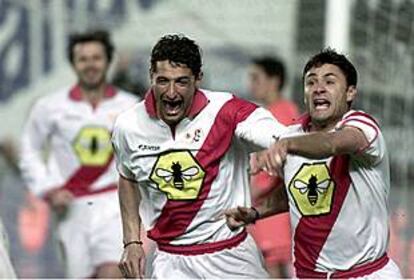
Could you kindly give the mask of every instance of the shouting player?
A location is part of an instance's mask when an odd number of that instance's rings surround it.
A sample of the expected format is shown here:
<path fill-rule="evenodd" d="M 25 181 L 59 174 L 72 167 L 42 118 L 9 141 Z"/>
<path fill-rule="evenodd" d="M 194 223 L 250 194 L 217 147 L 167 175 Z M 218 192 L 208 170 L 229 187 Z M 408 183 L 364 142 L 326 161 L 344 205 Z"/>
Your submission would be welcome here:
<path fill-rule="evenodd" d="M 271 209 L 259 209 L 259 214 L 255 209 L 240 207 L 226 211 L 229 227 L 236 228 L 254 221 L 258 218 L 290 210 L 293 238 L 294 267 L 298 278 L 350 278 L 357 277 L 397 279 L 401 277 L 398 267 L 387 255 L 388 237 L 388 196 L 390 191 L 389 164 L 385 142 L 379 126 L 375 119 L 366 113 L 350 109 L 357 94 L 357 73 L 355 68 L 346 57 L 330 49 L 326 49 L 309 60 L 303 71 L 305 106 L 308 114 L 302 119 L 301 123 L 288 127 L 288 133 L 278 142 L 258 157 L 258 165 L 272 174 L 283 174 L 286 189 L 278 195 L 278 203 L 274 203 Z M 276 230 L 273 238 L 277 238 Z"/>
<path fill-rule="evenodd" d="M 253 240 L 244 229 L 232 231 L 228 228 L 224 219 L 217 219 L 223 210 L 239 205 L 250 206 L 250 197 L 248 177 L 249 153 L 261 147 L 268 147 L 285 129 L 268 111 L 225 92 L 215 92 L 199 88 L 202 78 L 200 49 L 194 41 L 184 36 L 168 35 L 160 39 L 152 50 L 150 74 L 152 86 L 146 95 L 145 100 L 118 117 L 114 128 L 113 141 L 117 157 L 117 166 L 121 176 L 119 189 L 124 235 L 124 253 L 120 265 L 125 277 L 142 277 L 145 258 L 139 237 L 139 228 L 141 219 L 149 237 L 158 244 L 152 264 L 152 278 L 266 278 L 262 257 Z"/>

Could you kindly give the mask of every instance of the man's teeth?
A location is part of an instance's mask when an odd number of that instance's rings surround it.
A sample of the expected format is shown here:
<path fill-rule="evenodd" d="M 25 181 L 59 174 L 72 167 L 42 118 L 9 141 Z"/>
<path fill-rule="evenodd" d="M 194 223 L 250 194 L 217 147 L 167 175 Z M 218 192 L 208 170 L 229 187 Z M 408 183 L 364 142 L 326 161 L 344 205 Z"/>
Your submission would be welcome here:
<path fill-rule="evenodd" d="M 325 100 L 315 100 L 314 103 L 315 108 L 318 109 L 325 109 L 329 108 L 330 104 L 330 102 Z"/>
<path fill-rule="evenodd" d="M 173 113 L 173 114 L 178 112 L 181 106 L 182 102 L 178 101 L 174 102 L 164 102 L 165 106 L 165 107 L 169 113 Z"/>

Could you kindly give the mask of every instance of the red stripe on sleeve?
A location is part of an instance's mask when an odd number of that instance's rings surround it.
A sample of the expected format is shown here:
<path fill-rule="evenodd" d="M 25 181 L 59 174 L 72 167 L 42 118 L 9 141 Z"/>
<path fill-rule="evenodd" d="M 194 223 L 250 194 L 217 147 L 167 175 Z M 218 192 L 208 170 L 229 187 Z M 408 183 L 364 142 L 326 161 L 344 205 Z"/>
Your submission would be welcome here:
<path fill-rule="evenodd" d="M 348 115 L 345 119 L 346 121 L 349 118 L 356 117 L 361 116 L 359 117 L 364 117 L 370 119 L 373 123 L 374 121 L 375 125 L 379 127 L 379 125 L 376 119 L 370 115 L 364 112 L 360 111 L 356 111 Z"/>
<path fill-rule="evenodd" d="M 366 150 L 374 143 L 377 138 L 379 134 L 379 128 L 375 125 L 363 120 L 355 118 L 346 118 L 342 125 L 345 125 L 346 123 L 354 121 L 359 122 L 365 125 L 369 126 L 374 129 L 375 133 L 375 137 L 370 141 L 369 141 L 368 145 L 359 149 L 357 153 L 362 153 Z M 353 126 L 354 127 L 358 128 L 359 127 Z M 352 124 L 348 125 L 351 126 L 352 126 Z"/>

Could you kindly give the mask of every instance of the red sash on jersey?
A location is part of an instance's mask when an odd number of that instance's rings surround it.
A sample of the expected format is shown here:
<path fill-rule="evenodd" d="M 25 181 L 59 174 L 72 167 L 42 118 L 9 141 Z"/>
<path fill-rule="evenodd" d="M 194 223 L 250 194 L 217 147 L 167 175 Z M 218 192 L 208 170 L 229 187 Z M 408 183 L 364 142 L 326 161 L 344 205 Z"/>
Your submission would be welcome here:
<path fill-rule="evenodd" d="M 103 174 L 106 172 L 112 162 L 113 158 L 113 153 L 105 165 L 99 166 L 81 166 L 68 180 L 62 187 L 63 188 L 68 190 L 76 197 L 100 193 L 110 191 L 117 189 L 117 184 L 111 184 L 103 188 L 95 190 L 90 189 L 91 185 Z"/>
<path fill-rule="evenodd" d="M 247 233 L 244 229 L 242 232 L 235 236 L 229 239 L 215 242 L 198 244 L 188 245 L 174 245 L 162 244 L 158 243 L 158 249 L 172 254 L 187 255 L 193 255 L 206 254 L 218 252 L 226 249 L 230 249 L 236 247 L 240 244 L 247 238 Z"/>
<path fill-rule="evenodd" d="M 198 162 L 205 170 L 206 175 L 203 182 L 203 185 L 197 199 L 190 201 L 168 200 L 165 204 L 160 215 L 152 229 L 148 231 L 147 236 L 157 242 L 161 250 L 184 254 L 197 254 L 209 252 L 210 247 L 220 250 L 228 248 L 228 243 L 232 247 L 236 246 L 243 241 L 245 237 L 237 235 L 225 241 L 225 245 L 214 247 L 218 244 L 212 243 L 208 243 L 203 246 L 199 245 L 187 246 L 174 246 L 169 243 L 186 232 L 188 227 L 194 219 L 208 197 L 211 187 L 219 172 L 221 160 L 229 150 L 237 124 L 245 120 L 258 106 L 235 97 L 226 102 L 217 114 L 213 125 L 210 129 L 206 138 L 202 146 L 195 157 Z"/>

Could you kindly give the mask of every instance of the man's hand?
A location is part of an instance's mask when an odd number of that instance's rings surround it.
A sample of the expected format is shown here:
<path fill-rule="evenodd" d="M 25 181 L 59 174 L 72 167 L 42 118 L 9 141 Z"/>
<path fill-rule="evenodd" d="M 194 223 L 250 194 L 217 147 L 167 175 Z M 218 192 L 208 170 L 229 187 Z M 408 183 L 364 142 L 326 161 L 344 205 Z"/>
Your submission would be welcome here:
<path fill-rule="evenodd" d="M 66 210 L 68 206 L 72 201 L 74 199 L 74 195 L 69 191 L 65 189 L 57 189 L 55 190 L 54 190 L 48 194 L 48 201 L 51 207 L 55 210 L 58 215 L 63 214 Z"/>
<path fill-rule="evenodd" d="M 231 230 L 235 230 L 242 226 L 245 226 L 256 221 L 258 217 L 258 211 L 253 208 L 243 207 L 239 207 L 226 210 L 224 214 L 226 218 L 226 222 L 228 226 Z"/>
<path fill-rule="evenodd" d="M 268 149 L 255 154 L 255 159 L 256 163 L 255 170 L 252 171 L 257 171 L 258 168 L 266 172 L 271 176 L 278 176 L 283 178 L 283 166 L 287 156 L 288 152 L 288 142 L 285 138 L 275 143 Z"/>
<path fill-rule="evenodd" d="M 125 248 L 120 262 L 119 267 L 122 273 L 125 278 L 138 278 L 143 279 L 145 274 L 145 254 L 141 244 L 130 244 Z"/>

